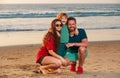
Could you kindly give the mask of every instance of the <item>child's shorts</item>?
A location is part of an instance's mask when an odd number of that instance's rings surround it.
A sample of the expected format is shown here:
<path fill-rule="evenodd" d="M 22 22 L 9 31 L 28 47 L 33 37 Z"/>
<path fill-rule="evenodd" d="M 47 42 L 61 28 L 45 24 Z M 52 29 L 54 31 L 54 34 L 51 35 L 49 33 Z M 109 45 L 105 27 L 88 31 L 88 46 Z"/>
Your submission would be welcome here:
<path fill-rule="evenodd" d="M 72 62 L 76 62 L 74 61 L 78 60 L 78 52 L 73 50 L 69 50 L 71 49 L 67 50 L 65 57 L 65 58 L 69 58 Z M 88 50 L 86 50 L 86 58 L 88 55 Z"/>

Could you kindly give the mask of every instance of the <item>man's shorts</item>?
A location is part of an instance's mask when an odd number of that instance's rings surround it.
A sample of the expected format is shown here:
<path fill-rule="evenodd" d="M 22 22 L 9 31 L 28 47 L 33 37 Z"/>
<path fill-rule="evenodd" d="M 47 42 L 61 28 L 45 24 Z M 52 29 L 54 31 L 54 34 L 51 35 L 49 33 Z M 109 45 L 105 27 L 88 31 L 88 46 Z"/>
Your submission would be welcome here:
<path fill-rule="evenodd" d="M 65 58 L 69 58 L 72 62 L 76 62 L 74 61 L 78 60 L 78 51 L 74 51 L 74 50 L 67 49 L 67 51 L 65 57 Z M 86 58 L 88 55 L 88 50 L 86 50 Z"/>

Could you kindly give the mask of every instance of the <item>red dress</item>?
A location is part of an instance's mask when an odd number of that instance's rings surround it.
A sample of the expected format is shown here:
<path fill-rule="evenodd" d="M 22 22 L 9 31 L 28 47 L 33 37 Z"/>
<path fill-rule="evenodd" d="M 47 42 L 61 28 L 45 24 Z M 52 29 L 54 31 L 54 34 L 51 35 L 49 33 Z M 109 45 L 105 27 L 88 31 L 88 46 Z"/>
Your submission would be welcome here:
<path fill-rule="evenodd" d="M 38 63 L 38 60 L 42 57 L 46 56 L 50 56 L 50 53 L 49 55 L 48 50 L 54 50 L 52 51 L 56 52 L 56 47 L 54 45 L 54 40 L 55 40 L 53 36 L 51 36 L 53 35 L 49 36 L 48 42 L 43 46 L 40 47 L 37 54 L 36 59 L 36 63 Z"/>

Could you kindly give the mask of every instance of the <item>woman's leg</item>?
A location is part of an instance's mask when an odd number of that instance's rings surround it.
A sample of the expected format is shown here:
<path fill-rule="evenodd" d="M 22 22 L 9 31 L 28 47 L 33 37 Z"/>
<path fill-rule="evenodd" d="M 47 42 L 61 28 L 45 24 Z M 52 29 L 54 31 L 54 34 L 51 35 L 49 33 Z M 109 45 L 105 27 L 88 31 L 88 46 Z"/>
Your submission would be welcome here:
<path fill-rule="evenodd" d="M 50 69 L 55 70 L 57 70 L 59 67 L 60 69 L 60 67 L 62 64 L 62 62 L 58 59 L 54 57 L 50 56 L 45 56 L 42 61 L 41 64 L 43 65 L 40 66 L 40 70 L 41 70 L 43 74 L 47 74 L 46 70 Z"/>

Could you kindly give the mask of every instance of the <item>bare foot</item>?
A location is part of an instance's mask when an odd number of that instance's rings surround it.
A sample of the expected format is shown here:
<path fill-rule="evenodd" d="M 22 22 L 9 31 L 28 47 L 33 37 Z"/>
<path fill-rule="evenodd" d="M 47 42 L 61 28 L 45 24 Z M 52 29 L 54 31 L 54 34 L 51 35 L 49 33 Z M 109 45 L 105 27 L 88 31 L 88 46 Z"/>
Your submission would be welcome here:
<path fill-rule="evenodd" d="M 59 68 L 57 69 L 48 69 L 49 72 L 47 73 L 52 74 L 61 74 L 61 69 Z"/>
<path fill-rule="evenodd" d="M 60 68 L 59 68 L 55 70 L 56 74 L 61 74 L 62 72 Z"/>
<path fill-rule="evenodd" d="M 45 75 L 46 75 L 48 71 L 41 66 L 40 65 L 40 69 L 39 67 L 41 73 Z"/>

